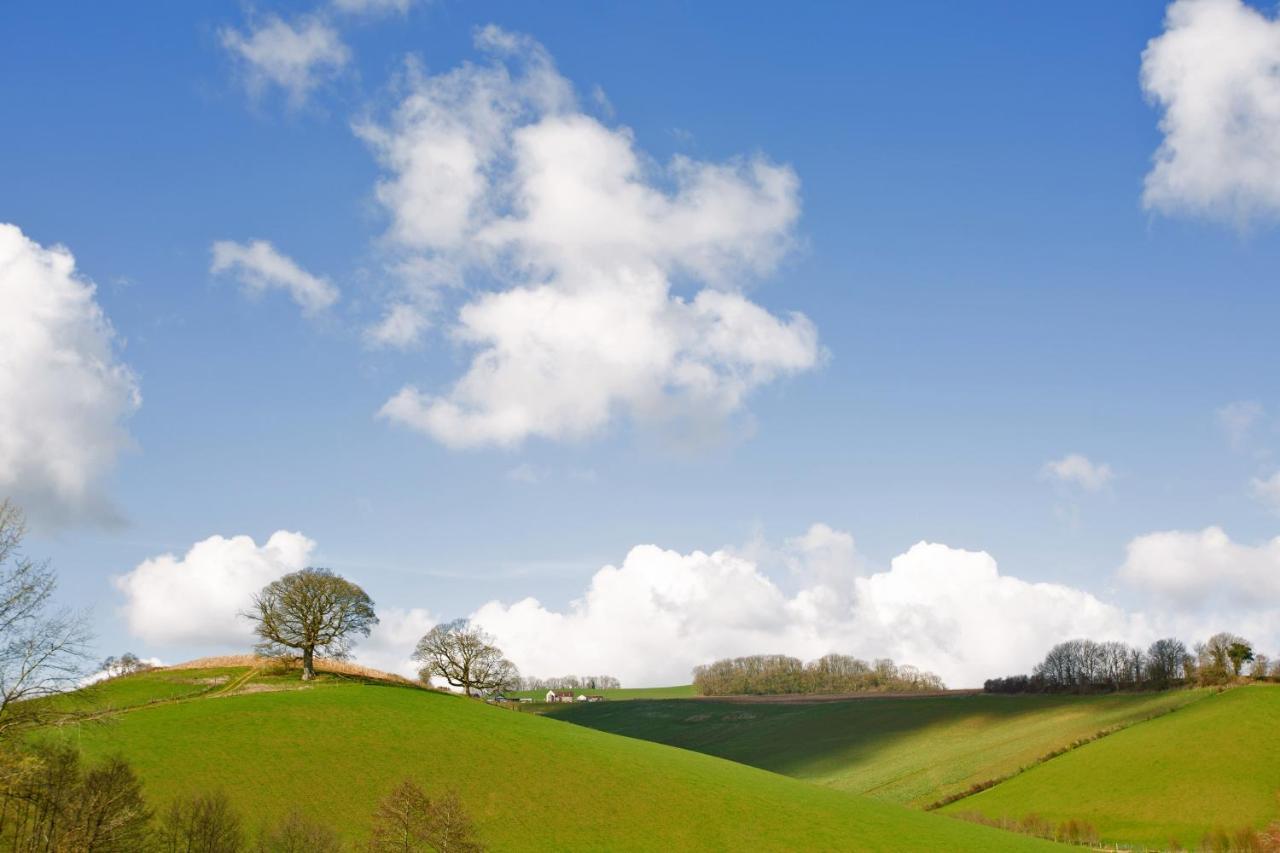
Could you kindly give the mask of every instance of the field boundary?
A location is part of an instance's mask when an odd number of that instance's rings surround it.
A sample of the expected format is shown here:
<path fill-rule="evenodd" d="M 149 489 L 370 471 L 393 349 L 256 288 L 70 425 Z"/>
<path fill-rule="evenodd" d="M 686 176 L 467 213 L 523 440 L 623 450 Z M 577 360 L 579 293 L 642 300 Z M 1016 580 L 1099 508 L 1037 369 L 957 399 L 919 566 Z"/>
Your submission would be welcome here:
<path fill-rule="evenodd" d="M 899 692 L 876 692 L 872 691 L 837 694 L 809 694 L 797 693 L 775 694 L 738 694 L 717 696 L 697 695 L 678 699 L 649 701 L 678 701 L 723 702 L 733 704 L 816 704 L 865 700 L 914 699 L 960 697 L 981 695 L 985 692 L 979 688 L 935 691 Z"/>

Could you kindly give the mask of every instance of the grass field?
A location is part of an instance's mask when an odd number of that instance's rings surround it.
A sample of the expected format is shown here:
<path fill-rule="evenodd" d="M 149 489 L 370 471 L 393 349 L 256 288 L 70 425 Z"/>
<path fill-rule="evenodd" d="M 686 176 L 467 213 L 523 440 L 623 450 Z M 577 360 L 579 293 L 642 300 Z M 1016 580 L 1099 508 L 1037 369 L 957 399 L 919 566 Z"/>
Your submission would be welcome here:
<path fill-rule="evenodd" d="M 644 688 L 590 689 L 580 689 L 573 691 L 576 695 L 580 693 L 603 696 L 610 701 L 650 699 L 676 699 L 689 698 L 697 695 L 694 685 L 679 685 L 679 686 Z M 541 701 L 545 698 L 547 690 L 512 691 L 509 695 Z"/>
<path fill-rule="evenodd" d="M 740 704 L 703 701 L 632 702 L 566 706 L 549 712 L 555 717 L 595 729 L 663 743 L 713 755 L 880 800 L 923 807 L 982 782 L 1012 774 L 1050 752 L 1108 728 L 1129 724 L 1206 697 L 1204 691 L 1095 696 L 983 695 L 898 699 L 866 699 L 816 704 Z"/>
<path fill-rule="evenodd" d="M 1096 827 L 1105 841 L 1164 846 L 1173 841 L 1194 850 L 1208 831 L 1218 828 L 1234 831 L 1243 827 L 1260 828 L 1280 815 L 1280 686 L 1259 685 L 1238 688 L 1206 698 L 1174 714 L 1131 728 L 1052 760 L 996 787 L 948 806 L 944 812 L 976 812 L 986 816 L 1019 819 L 1032 812 L 1055 822 L 1070 818 L 1085 819 Z"/>
<path fill-rule="evenodd" d="M 121 753 L 138 769 L 150 801 L 160 809 L 180 793 L 223 789 L 255 826 L 295 807 L 340 829 L 353 841 L 363 837 L 376 802 L 398 781 L 411 776 L 431 792 L 455 786 L 476 821 L 482 838 L 492 849 L 713 849 L 1002 850 L 1041 849 L 1041 843 L 1017 835 L 850 795 L 708 756 L 609 734 L 422 689 L 330 676 L 303 688 L 287 677 L 253 678 L 240 689 L 257 692 L 224 693 L 238 673 L 214 691 L 185 699 L 180 692 L 211 673 L 166 671 L 113 680 L 93 700 L 114 707 L 165 699 L 51 735 L 79 744 L 90 759 Z"/>

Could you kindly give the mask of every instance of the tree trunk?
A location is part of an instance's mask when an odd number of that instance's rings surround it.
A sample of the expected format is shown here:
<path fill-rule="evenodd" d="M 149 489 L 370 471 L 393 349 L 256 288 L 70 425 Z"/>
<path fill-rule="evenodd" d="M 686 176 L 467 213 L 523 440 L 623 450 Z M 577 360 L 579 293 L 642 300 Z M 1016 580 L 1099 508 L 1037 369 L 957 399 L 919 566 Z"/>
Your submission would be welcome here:
<path fill-rule="evenodd" d="M 302 666 L 302 680 L 311 680 L 315 675 L 313 663 L 313 657 L 314 651 L 312 647 L 307 647 L 303 649 Z"/>

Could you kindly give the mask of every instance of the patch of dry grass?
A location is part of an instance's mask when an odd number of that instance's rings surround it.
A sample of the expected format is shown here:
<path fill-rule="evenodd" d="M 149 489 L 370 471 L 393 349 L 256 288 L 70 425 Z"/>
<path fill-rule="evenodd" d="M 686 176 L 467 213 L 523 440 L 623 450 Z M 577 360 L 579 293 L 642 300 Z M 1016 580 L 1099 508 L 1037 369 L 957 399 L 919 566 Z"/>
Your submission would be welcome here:
<path fill-rule="evenodd" d="M 174 670 L 207 669 L 233 667 L 245 667 L 269 669 L 280 671 L 297 670 L 300 666 L 300 662 L 249 654 L 206 657 L 157 669 Z M 349 661 L 319 658 L 315 659 L 315 669 L 320 672 L 385 681 L 408 685 L 416 685 L 417 683 L 402 676 L 353 663 Z"/>

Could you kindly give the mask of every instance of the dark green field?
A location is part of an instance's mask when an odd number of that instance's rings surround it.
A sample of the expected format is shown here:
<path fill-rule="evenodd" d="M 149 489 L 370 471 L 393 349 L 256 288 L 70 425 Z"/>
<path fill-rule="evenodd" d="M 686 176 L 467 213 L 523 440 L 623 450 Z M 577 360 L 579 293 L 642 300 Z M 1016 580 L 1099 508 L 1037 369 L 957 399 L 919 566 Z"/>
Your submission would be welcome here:
<path fill-rule="evenodd" d="M 456 787 L 476 821 L 483 840 L 493 849 L 655 850 L 1007 850 L 1038 849 L 1044 845 L 1027 838 L 842 792 L 706 755 L 614 735 L 414 687 L 327 676 L 305 688 L 288 676 L 256 676 L 242 683 L 231 670 L 232 681 L 209 685 L 210 670 L 160 671 L 111 681 L 93 699 L 103 707 L 139 706 L 55 735 L 79 744 L 91 759 L 122 753 L 141 774 L 149 800 L 159 808 L 183 793 L 223 789 L 255 826 L 297 808 L 340 829 L 351 842 L 363 839 L 375 804 L 394 784 L 409 776 L 433 792 Z"/>

